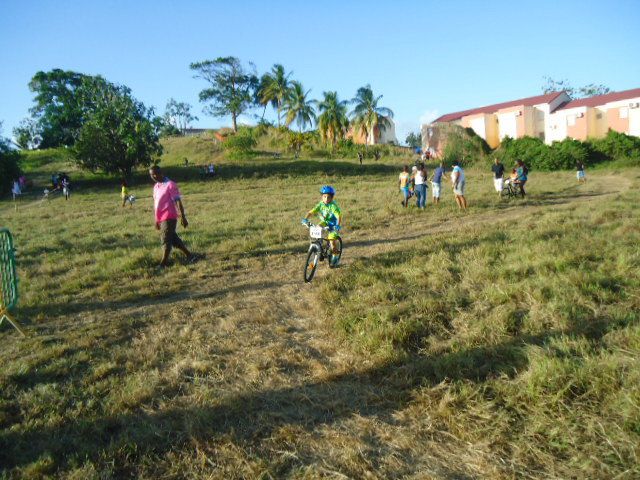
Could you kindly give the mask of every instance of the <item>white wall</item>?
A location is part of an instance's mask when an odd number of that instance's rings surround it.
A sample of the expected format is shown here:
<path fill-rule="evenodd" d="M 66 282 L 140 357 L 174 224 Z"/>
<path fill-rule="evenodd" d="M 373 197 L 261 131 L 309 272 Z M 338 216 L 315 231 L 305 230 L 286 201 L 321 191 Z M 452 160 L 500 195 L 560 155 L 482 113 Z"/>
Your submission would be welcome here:
<path fill-rule="evenodd" d="M 635 108 L 629 108 L 629 135 L 640 136 L 640 106 Z M 635 103 L 634 101 L 630 103 Z"/>
<path fill-rule="evenodd" d="M 512 112 L 502 113 L 503 114 L 498 113 L 499 136 L 500 140 L 508 136 L 512 138 L 517 138 L 517 130 L 516 111 L 510 111 Z"/>
<path fill-rule="evenodd" d="M 632 108 L 631 109 L 631 105 L 637 103 L 640 105 L 640 96 L 635 98 L 622 100 L 608 103 L 601 108 L 605 110 L 612 108 L 627 107 L 628 116 L 629 122 L 629 135 L 640 136 L 640 106 Z"/>
<path fill-rule="evenodd" d="M 561 141 L 567 138 L 568 126 L 576 121 L 579 114 L 586 116 L 587 112 L 587 107 L 583 106 L 569 109 L 558 110 L 549 116 L 550 134 L 546 143 L 550 144 L 554 141 Z"/>
<path fill-rule="evenodd" d="M 381 127 L 380 132 L 380 138 L 378 142 L 380 144 L 387 144 L 391 142 L 398 144 L 396 136 L 395 128 L 395 124 L 392 119 L 388 119 L 389 123 L 384 130 Z M 373 144 L 372 140 L 373 132 L 371 132 L 369 140 L 369 144 Z"/>
<path fill-rule="evenodd" d="M 469 124 L 476 134 L 485 140 L 486 140 L 486 135 L 485 120 L 484 116 L 479 116 L 481 117 L 471 119 Z"/>
<path fill-rule="evenodd" d="M 563 92 L 558 97 L 548 104 L 540 104 L 533 106 L 539 111 L 543 112 L 544 118 L 544 123 L 545 143 L 551 144 L 558 134 L 558 128 L 552 127 L 553 123 L 552 116 L 554 111 L 562 104 L 570 101 L 571 99 L 567 94 Z M 566 125 L 565 123 L 564 133 L 562 138 L 566 137 Z"/>

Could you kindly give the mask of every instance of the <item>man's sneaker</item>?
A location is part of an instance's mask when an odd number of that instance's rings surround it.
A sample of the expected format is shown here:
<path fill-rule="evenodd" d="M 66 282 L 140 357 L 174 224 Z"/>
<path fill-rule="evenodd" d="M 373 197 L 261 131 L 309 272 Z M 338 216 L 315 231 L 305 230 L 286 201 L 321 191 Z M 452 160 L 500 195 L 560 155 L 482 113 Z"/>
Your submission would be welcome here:
<path fill-rule="evenodd" d="M 330 259 L 330 267 L 333 268 L 337 267 L 339 263 L 340 257 L 336 255 L 332 255 Z"/>

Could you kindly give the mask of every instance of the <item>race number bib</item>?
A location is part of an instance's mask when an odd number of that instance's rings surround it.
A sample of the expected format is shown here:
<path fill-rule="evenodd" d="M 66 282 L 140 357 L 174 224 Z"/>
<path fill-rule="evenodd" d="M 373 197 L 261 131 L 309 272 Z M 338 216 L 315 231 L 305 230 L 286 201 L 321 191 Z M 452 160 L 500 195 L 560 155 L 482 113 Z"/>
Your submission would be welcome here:
<path fill-rule="evenodd" d="M 322 227 L 318 226 L 313 226 L 311 227 L 310 228 L 310 234 L 311 238 L 322 238 Z"/>

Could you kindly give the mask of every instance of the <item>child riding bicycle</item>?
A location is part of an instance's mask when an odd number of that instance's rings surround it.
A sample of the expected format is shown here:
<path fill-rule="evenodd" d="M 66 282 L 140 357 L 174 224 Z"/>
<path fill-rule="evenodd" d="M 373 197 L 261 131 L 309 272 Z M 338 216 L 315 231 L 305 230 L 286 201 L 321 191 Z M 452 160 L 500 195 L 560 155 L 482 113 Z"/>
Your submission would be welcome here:
<path fill-rule="evenodd" d="M 325 185 L 320 190 L 322 197 L 321 201 L 311 210 L 310 210 L 302 220 L 305 225 L 309 223 L 309 217 L 316 214 L 320 221 L 319 225 L 329 227 L 329 232 L 327 238 L 329 240 L 333 254 L 330 260 L 330 266 L 334 267 L 338 265 L 340 251 L 337 239 L 340 237 L 338 233 L 341 228 L 340 224 L 342 220 L 341 210 L 337 204 L 333 199 L 335 195 L 335 189 L 329 185 Z"/>

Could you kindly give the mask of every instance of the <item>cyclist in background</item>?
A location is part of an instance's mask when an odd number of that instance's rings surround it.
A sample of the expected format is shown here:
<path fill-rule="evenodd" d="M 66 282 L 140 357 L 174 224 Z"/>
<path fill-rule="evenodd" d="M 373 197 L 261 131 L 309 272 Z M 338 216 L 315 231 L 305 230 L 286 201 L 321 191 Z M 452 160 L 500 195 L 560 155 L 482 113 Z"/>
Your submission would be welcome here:
<path fill-rule="evenodd" d="M 309 224 L 309 217 L 316 214 L 320 221 L 319 225 L 325 227 L 329 227 L 329 232 L 327 238 L 329 240 L 333 254 L 330 260 L 330 266 L 334 267 L 337 266 L 339 259 L 339 246 L 337 240 L 339 232 L 341 228 L 340 224 L 343 218 L 338 204 L 334 201 L 335 189 L 329 185 L 324 185 L 320 191 L 322 197 L 321 201 L 311 210 L 306 215 L 301 222 L 304 224 Z"/>

